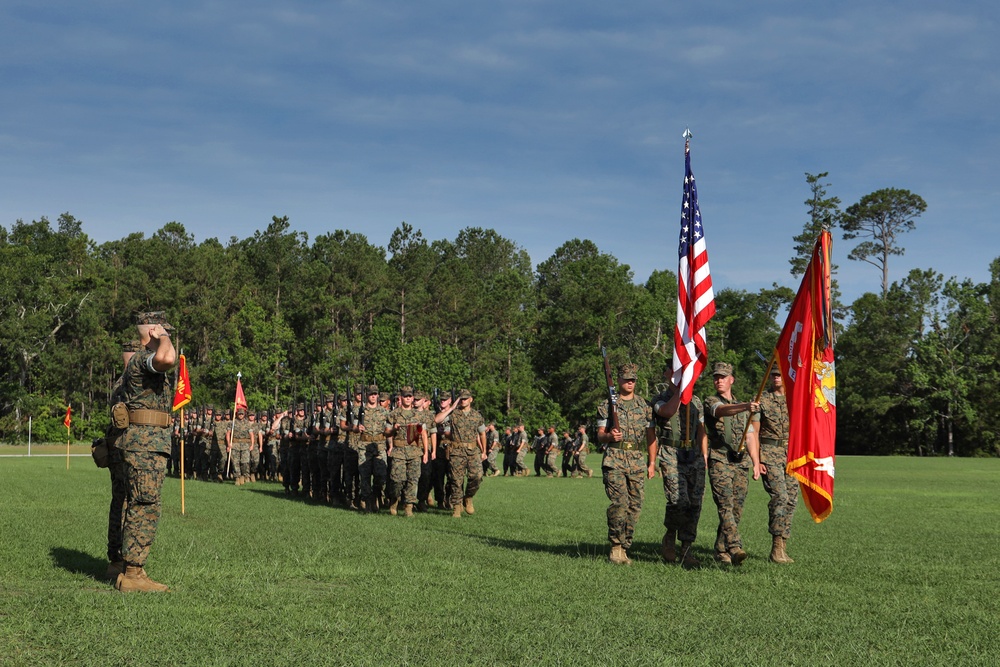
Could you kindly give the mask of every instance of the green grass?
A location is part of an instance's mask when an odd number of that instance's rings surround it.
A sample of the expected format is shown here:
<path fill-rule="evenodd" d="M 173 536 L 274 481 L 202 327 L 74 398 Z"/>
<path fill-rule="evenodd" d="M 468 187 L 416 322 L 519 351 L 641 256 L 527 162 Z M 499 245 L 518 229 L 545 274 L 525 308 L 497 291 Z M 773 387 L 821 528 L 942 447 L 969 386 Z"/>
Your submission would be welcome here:
<path fill-rule="evenodd" d="M 664 503 L 660 478 L 647 482 L 646 506 L 639 522 L 631 569 L 606 562 L 605 496 L 599 480 L 488 478 L 476 499 L 477 515 L 456 520 L 438 511 L 415 517 L 368 516 L 284 499 L 277 485 L 259 483 L 241 488 L 188 481 L 185 517 L 180 514 L 180 481 L 168 478 L 164 488 L 164 515 L 146 570 L 173 588 L 171 594 L 119 594 L 103 581 L 108 475 L 86 459 L 41 458 L 0 460 L 0 664 L 21 665 L 461 665 L 480 664 L 671 665 L 829 665 L 996 664 L 1000 648 L 1000 460 L 841 457 L 834 511 L 826 523 L 814 524 L 800 503 L 789 549 L 797 563 L 782 567 L 767 563 L 766 494 L 753 483 L 743 522 L 744 542 L 752 557 L 737 570 L 710 565 L 694 572 L 657 562 Z M 696 546 L 701 559 L 708 561 L 717 519 L 709 493 Z"/>

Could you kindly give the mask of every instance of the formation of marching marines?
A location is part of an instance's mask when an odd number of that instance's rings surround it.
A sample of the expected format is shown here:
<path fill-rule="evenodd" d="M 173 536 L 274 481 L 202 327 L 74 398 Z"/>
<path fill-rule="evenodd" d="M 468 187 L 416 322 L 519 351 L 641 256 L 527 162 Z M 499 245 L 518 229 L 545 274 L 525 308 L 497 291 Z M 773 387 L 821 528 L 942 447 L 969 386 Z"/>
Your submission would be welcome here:
<path fill-rule="evenodd" d="M 475 512 L 472 500 L 483 476 L 530 476 L 524 456 L 534 452 L 536 476 L 559 476 L 555 461 L 562 455 L 562 477 L 592 477 L 593 471 L 586 465 L 589 441 L 583 424 L 572 437 L 567 431 L 558 439 L 554 427 L 539 430 L 540 435 L 530 443 L 523 424 L 506 428 L 503 435 L 472 406 L 473 398 L 469 390 L 430 395 L 407 386 L 391 396 L 375 386 L 355 386 L 351 395 L 331 395 L 311 404 L 301 403 L 282 411 L 256 412 L 241 408 L 224 412 L 208 407 L 186 411 L 184 429 L 175 418 L 168 474 L 179 476 L 182 437 L 184 442 L 184 471 L 189 478 L 221 482 L 231 479 L 236 486 L 260 480 L 281 482 L 287 495 L 367 512 L 383 510 L 408 516 L 435 507 L 452 511 L 454 516 Z"/>
<path fill-rule="evenodd" d="M 476 512 L 473 501 L 484 476 L 527 476 L 526 453 L 533 451 L 535 476 L 592 477 L 586 459 L 590 448 L 585 425 L 559 436 L 554 427 L 540 428 L 531 443 L 522 423 L 500 432 L 474 408 L 470 390 L 433 395 L 404 386 L 392 397 L 372 385 L 278 412 L 258 413 L 237 407 L 234 416 L 209 408 L 187 411 L 184 428 L 170 417 L 171 371 L 177 358 L 170 339 L 173 328 L 160 311 L 137 315 L 137 339 L 123 346 L 124 370 L 113 391 L 112 426 L 94 445 L 95 461 L 111 473 L 112 496 L 108 520 L 108 576 L 120 591 L 164 591 L 168 587 L 149 578 L 143 568 L 156 532 L 161 509 L 160 491 L 165 475 L 183 470 L 195 478 L 220 481 L 231 478 L 237 486 L 260 480 L 280 481 L 286 494 L 371 513 L 382 510 L 407 516 L 437 506 L 457 517 Z M 649 402 L 635 393 L 638 367 L 630 363 L 620 366 L 616 383 L 605 358 L 609 398 L 597 406 L 596 434 L 606 495 L 610 501 L 607 516 L 611 563 L 631 564 L 628 552 L 643 502 L 645 481 L 661 473 L 666 500 L 662 560 L 694 568 L 700 563 L 692 552 L 707 478 L 720 517 L 713 550 L 716 562 L 737 566 L 748 557 L 738 530 L 750 476 L 762 480 L 769 497 L 770 561 L 791 564 L 786 548 L 798 494 L 798 483 L 785 473 L 789 420 L 781 373 L 773 369 L 770 390 L 754 401 L 740 402 L 733 396 L 734 368 L 723 361 L 713 364 L 714 395 L 682 405 L 667 369 L 664 389 Z"/>

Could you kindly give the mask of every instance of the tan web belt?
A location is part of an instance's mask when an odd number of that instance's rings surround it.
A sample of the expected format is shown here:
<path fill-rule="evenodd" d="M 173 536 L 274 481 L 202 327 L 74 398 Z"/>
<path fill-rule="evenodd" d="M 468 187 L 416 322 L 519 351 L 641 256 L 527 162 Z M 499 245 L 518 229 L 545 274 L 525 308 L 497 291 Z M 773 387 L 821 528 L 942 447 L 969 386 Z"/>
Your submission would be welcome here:
<path fill-rule="evenodd" d="M 170 413 L 152 410 L 141 409 L 128 412 L 130 426 L 131 425 L 165 427 L 170 426 L 172 421 Z"/>
<path fill-rule="evenodd" d="M 779 445 L 783 445 L 787 443 L 787 439 L 778 439 L 762 437 L 760 439 L 761 444 Z"/>
<path fill-rule="evenodd" d="M 628 451 L 636 450 L 641 449 L 637 443 L 623 441 L 618 443 L 610 443 L 608 446 L 611 448 L 620 449 Z"/>

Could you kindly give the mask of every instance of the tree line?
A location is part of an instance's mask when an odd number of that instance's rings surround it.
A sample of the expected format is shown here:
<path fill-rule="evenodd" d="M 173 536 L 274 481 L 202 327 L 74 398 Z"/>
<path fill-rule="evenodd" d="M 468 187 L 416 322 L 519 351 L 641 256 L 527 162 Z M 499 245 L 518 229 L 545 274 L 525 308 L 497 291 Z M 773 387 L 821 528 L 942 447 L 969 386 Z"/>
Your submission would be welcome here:
<path fill-rule="evenodd" d="M 672 270 L 655 271 L 639 284 L 630 268 L 589 240 L 570 239 L 536 267 L 522 246 L 491 229 L 466 227 L 453 239 L 430 240 L 404 221 L 382 248 L 357 231 L 337 230 L 311 239 L 281 216 L 246 239 L 196 241 L 180 222 L 170 222 L 148 237 L 140 232 L 98 245 L 84 233 L 82 222 L 65 212 L 53 224 L 47 218 L 0 228 L 0 440 L 25 442 L 30 415 L 36 440 L 65 440 L 62 418 L 67 404 L 73 404 L 73 436 L 84 440 L 104 430 L 111 384 L 121 370 L 120 344 L 134 337 L 134 314 L 162 308 L 177 328 L 173 340 L 188 360 L 195 405 L 232 403 L 238 371 L 252 409 L 282 408 L 364 382 L 391 391 L 405 384 L 428 390 L 469 387 L 485 417 L 498 423 L 568 428 L 592 419 L 604 385 L 598 348 L 605 346 L 614 362 L 632 361 L 640 366 L 639 394 L 653 394 L 671 357 L 677 286 Z M 862 238 L 848 258 L 871 264 L 880 270 L 881 289 L 849 304 L 833 303 L 842 323 L 837 340 L 839 453 L 997 455 L 1000 451 L 1000 411 L 991 391 L 999 372 L 1000 258 L 991 262 L 991 282 L 982 284 L 921 269 L 889 284 L 888 261 L 903 252 L 899 237 L 927 207 L 919 196 L 900 189 L 879 190 L 842 211 L 821 174 L 805 174 L 811 193 L 802 234 L 795 237 L 790 275 L 801 277 L 819 229 L 839 229 L 846 240 Z M 741 396 L 752 395 L 765 369 L 756 352 L 772 350 L 794 290 L 776 284 L 753 292 L 716 286 L 717 314 L 708 327 L 710 361 L 729 361 L 738 369 Z M 702 376 L 696 389 L 701 396 L 712 391 L 710 377 Z"/>

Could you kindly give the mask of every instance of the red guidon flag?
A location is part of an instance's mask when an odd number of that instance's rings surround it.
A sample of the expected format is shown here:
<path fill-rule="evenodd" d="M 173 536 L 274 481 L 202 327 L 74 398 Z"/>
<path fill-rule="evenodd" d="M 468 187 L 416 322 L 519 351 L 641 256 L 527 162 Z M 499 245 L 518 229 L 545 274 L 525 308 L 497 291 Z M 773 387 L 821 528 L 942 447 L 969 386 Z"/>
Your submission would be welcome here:
<path fill-rule="evenodd" d="M 71 407 L 72 406 L 68 405 L 66 411 L 63 423 L 68 431 L 71 427 Z"/>
<path fill-rule="evenodd" d="M 190 403 L 192 396 L 187 366 L 185 357 L 182 353 L 180 357 L 177 381 L 172 410 L 175 411 Z"/>
<path fill-rule="evenodd" d="M 809 264 L 777 344 L 776 355 L 783 377 L 790 420 L 786 472 L 800 482 L 804 500 L 815 522 L 822 522 L 832 511 L 833 499 L 836 420 L 835 372 L 833 323 L 831 310 L 830 233 L 824 230 L 817 241 Z"/>
<path fill-rule="evenodd" d="M 247 409 L 248 407 L 244 392 L 239 375 L 238 374 L 235 401 L 235 405 L 236 409 L 242 408 Z"/>

